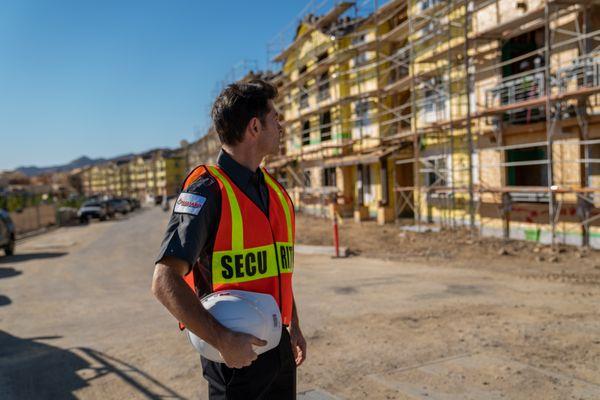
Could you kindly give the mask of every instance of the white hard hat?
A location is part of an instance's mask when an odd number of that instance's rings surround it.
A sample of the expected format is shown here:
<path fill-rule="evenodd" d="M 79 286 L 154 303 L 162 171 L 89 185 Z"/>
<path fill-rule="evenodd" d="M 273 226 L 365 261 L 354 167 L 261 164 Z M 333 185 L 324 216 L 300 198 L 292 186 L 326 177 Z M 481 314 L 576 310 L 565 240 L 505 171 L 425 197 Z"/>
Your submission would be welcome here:
<path fill-rule="evenodd" d="M 210 314 L 225 327 L 233 331 L 250 334 L 268 342 L 265 346 L 253 346 L 255 353 L 261 354 L 276 347 L 279 343 L 282 329 L 281 315 L 277 303 L 271 295 L 237 290 L 227 290 L 212 293 L 202 298 L 201 303 Z M 218 350 L 190 331 L 186 329 L 190 341 L 194 347 L 203 357 L 216 362 L 224 362 Z"/>

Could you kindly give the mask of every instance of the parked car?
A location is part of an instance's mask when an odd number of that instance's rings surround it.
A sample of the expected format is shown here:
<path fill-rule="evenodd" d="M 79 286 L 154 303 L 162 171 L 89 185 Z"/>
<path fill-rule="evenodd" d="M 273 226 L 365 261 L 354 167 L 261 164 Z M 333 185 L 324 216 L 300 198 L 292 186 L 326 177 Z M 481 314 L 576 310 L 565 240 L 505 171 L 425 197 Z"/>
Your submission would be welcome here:
<path fill-rule="evenodd" d="M 132 211 L 141 207 L 140 201 L 138 199 L 134 198 L 126 198 L 125 200 L 129 202 Z"/>
<path fill-rule="evenodd" d="M 120 198 L 119 201 L 119 209 L 122 214 L 126 214 L 132 211 L 132 210 L 131 206 L 127 200 Z"/>
<path fill-rule="evenodd" d="M 131 207 L 129 203 L 124 199 L 118 198 L 114 198 L 110 200 L 108 200 L 108 202 L 113 209 L 115 213 L 120 213 L 123 215 L 127 214 L 131 211 Z"/>
<path fill-rule="evenodd" d="M 4 251 L 7 256 L 14 254 L 16 238 L 15 227 L 11 219 L 9 213 L 3 210 L 0 210 L 0 246 Z"/>
<path fill-rule="evenodd" d="M 101 202 L 104 206 L 106 210 L 107 218 L 114 218 L 115 215 L 117 211 L 116 211 L 114 203 L 111 202 L 111 200 L 102 200 L 102 202 Z"/>
<path fill-rule="evenodd" d="M 90 200 L 83 203 L 77 213 L 80 222 L 84 223 L 89 221 L 90 219 L 95 218 L 99 219 L 102 221 L 106 220 L 108 216 L 107 206 L 106 202 L 95 200 Z"/>

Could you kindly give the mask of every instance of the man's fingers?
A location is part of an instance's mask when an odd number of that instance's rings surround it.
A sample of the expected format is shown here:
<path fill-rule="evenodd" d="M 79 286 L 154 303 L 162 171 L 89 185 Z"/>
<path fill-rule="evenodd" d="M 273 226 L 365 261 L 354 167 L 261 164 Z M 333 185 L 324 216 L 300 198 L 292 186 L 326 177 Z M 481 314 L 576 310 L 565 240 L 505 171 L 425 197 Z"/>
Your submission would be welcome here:
<path fill-rule="evenodd" d="M 297 354 L 296 361 L 296 365 L 299 366 L 303 363 L 306 358 L 306 342 L 304 341 L 300 341 L 296 347 L 297 347 L 296 353 L 294 354 Z"/>
<path fill-rule="evenodd" d="M 304 356 L 302 351 L 303 350 L 298 347 L 296 351 L 296 356 L 295 358 L 296 366 L 300 366 L 302 363 L 304 359 Z"/>
<path fill-rule="evenodd" d="M 297 342 L 292 345 L 293 356 L 294 354 L 294 359 L 296 366 L 299 366 L 303 357 L 303 354 L 302 349 Z"/>
<path fill-rule="evenodd" d="M 251 343 L 254 345 L 260 346 L 264 346 L 267 345 L 267 341 L 260 339 L 254 336 L 252 336 L 251 339 Z"/>
<path fill-rule="evenodd" d="M 296 366 L 300 366 L 306 358 L 306 341 L 301 337 L 296 337 L 292 334 L 291 340 L 293 356 Z"/>

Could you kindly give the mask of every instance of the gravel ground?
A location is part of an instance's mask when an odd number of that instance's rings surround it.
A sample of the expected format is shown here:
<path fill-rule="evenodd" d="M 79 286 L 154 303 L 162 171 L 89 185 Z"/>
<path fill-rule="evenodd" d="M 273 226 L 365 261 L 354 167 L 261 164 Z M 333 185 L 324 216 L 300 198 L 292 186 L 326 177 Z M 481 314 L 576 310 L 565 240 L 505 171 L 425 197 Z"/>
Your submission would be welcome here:
<path fill-rule="evenodd" d="M 308 341 L 308 360 L 299 370 L 299 391 L 319 390 L 344 399 L 600 399 L 600 289 L 597 253 L 574 249 L 537 247 L 533 244 L 471 239 L 466 233 L 407 234 L 395 226 L 379 227 L 373 224 L 343 224 L 340 232 L 342 243 L 359 255 L 344 259 L 303 255 L 296 256 L 295 291 L 303 328 Z M 63 228 L 19 242 L 16 256 L 0 258 L 0 399 L 39 399 L 207 398 L 198 358 L 165 309 L 150 295 L 150 285 L 154 258 L 169 216 L 153 207 L 118 220 L 78 227 Z M 329 244 L 331 230 L 327 221 L 298 217 L 298 241 L 308 244 Z"/>

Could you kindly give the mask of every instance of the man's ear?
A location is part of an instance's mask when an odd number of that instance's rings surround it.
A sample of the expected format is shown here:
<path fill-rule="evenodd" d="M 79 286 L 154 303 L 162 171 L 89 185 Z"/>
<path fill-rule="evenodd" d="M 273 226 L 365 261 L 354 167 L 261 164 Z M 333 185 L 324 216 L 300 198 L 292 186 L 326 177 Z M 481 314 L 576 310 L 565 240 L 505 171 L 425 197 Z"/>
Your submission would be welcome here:
<path fill-rule="evenodd" d="M 249 123 L 249 129 L 251 134 L 255 137 L 257 137 L 261 129 L 261 123 L 259 119 L 260 118 L 255 117 L 251 119 Z"/>

